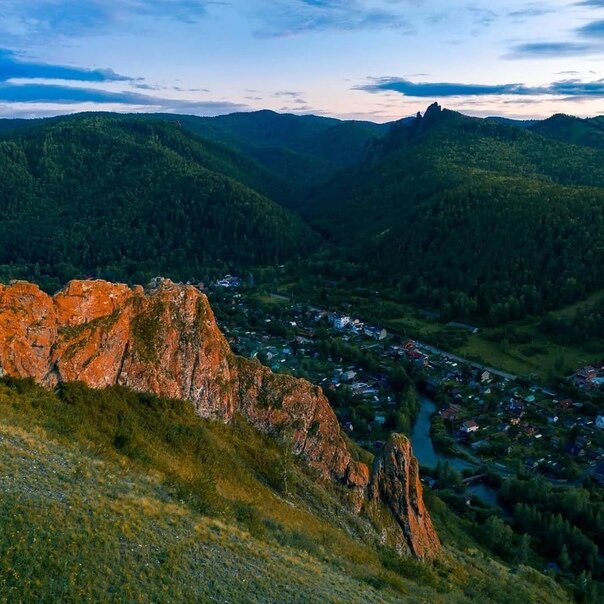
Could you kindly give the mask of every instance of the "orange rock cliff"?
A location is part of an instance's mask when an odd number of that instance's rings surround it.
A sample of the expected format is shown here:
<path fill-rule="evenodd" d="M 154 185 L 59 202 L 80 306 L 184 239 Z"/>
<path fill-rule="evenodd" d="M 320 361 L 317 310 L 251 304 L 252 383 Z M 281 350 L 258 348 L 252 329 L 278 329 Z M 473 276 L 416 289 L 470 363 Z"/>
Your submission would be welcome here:
<path fill-rule="evenodd" d="M 323 481 L 334 481 L 343 486 L 348 502 L 356 513 L 364 513 L 387 528 L 385 539 L 401 553 L 424 558 L 434 557 L 441 547 L 424 503 L 417 465 L 408 440 L 400 435 L 393 436 L 375 461 L 372 473 L 364 464 L 354 461 L 336 417 L 321 389 L 303 380 L 275 374 L 258 363 L 234 355 L 217 325 L 207 297 L 192 286 L 181 286 L 164 279 L 154 288 L 149 290 L 101 281 L 74 281 L 52 298 L 30 283 L 15 282 L 8 286 L 0 285 L 0 376 L 30 377 L 44 386 L 52 387 L 62 382 L 81 381 L 94 389 L 118 384 L 140 391 L 190 401 L 200 416 L 229 422 L 236 413 L 242 415 L 256 428 L 281 440 L 291 439 L 293 452 Z"/>

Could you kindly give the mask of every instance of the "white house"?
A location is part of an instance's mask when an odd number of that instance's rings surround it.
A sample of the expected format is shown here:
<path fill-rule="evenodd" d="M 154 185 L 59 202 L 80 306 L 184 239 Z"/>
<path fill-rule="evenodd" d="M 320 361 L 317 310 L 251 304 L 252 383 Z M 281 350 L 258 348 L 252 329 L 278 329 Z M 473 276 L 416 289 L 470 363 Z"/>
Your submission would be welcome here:
<path fill-rule="evenodd" d="M 332 315 L 330 318 L 331 323 L 335 329 L 343 329 L 350 324 L 351 320 L 350 316 L 338 315 Z"/>
<path fill-rule="evenodd" d="M 475 432 L 479 430 L 479 426 L 478 425 L 475 421 L 471 419 L 464 422 L 461 426 L 461 431 L 467 434 L 469 434 Z"/>

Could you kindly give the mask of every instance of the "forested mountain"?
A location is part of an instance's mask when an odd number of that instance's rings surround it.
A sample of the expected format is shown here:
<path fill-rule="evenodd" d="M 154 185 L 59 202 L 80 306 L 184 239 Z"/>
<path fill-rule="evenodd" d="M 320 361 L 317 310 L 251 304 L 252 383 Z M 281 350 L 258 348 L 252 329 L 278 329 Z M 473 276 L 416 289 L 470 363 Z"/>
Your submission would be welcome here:
<path fill-rule="evenodd" d="M 434 106 L 410 123 L 398 123 L 374 147 L 371 159 L 361 166 L 337 176 L 330 184 L 316 191 L 303 211 L 308 220 L 339 245 L 356 245 L 358 262 L 368 261 L 398 293 L 456 316 L 481 316 L 495 322 L 539 312 L 580 298 L 604 284 L 604 151 L 551 140 L 528 130 L 489 121 L 470 118 Z"/>
<path fill-rule="evenodd" d="M 346 262 L 370 284 L 419 305 L 439 308 L 445 316 L 470 317 L 496 322 L 544 312 L 582 298 L 604 285 L 604 120 L 557 115 L 540 123 L 471 118 L 433 105 L 423 116 L 383 125 L 311 116 L 280 115 L 269 111 L 205 118 L 192 116 L 88 114 L 45 120 L 0 122 L 0 202 L 4 211 L 0 219 L 0 277 L 29 277 L 52 287 L 70 278 L 90 274 L 131 281 L 161 272 L 181 279 L 201 275 L 210 267 L 224 269 L 273 264 L 312 251 L 322 250 L 322 257 Z M 274 202 L 298 210 L 310 227 Z"/>
<path fill-rule="evenodd" d="M 601 117 L 589 119 L 583 119 L 572 116 L 561 114 L 557 114 L 548 119 L 537 123 L 531 127 L 532 131 L 550 138 L 573 144 L 591 147 L 600 149 L 604 149 L 604 121 Z"/>
<path fill-rule="evenodd" d="M 357 164 L 362 160 L 370 142 L 385 134 L 390 125 L 358 121 L 342 121 L 331 118 L 277 113 L 266 110 L 256 112 L 239 113 L 209 118 L 203 117 L 157 115 L 153 118 L 178 120 L 184 129 L 214 141 L 231 146 L 249 155 L 288 183 L 300 186 L 316 183 L 329 178 L 338 170 Z M 149 116 L 140 116 L 145 119 Z"/>
<path fill-rule="evenodd" d="M 45 122 L 40 126 L 5 134 L 0 145 L 0 276 L 30 277 L 54 288 L 73 276 L 91 274 L 119 279 L 142 280 L 153 274 L 166 273 L 182 279 L 197 276 L 210 266 L 230 267 L 279 262 L 307 250 L 315 238 L 299 219 L 242 183 L 265 185 L 271 178 L 254 162 L 229 149 L 186 133 L 177 123 L 141 121 L 103 116 L 85 116 Z"/>

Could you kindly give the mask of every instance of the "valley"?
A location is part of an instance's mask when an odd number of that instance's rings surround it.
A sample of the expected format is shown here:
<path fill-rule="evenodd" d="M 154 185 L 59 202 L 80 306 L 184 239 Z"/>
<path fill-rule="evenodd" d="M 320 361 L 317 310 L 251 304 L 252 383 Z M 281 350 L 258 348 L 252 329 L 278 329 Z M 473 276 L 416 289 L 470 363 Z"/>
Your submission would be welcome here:
<path fill-rule="evenodd" d="M 0 124 L 0 278 L 5 314 L 0 316 L 0 357 L 6 406 L 7 462 L 30 443 L 73 459 L 93 442 L 94 464 L 126 466 L 139 495 L 133 510 L 118 496 L 118 517 L 130 510 L 151 557 L 166 559 L 152 532 L 186 540 L 198 526 L 202 548 L 188 564 L 196 575 L 200 560 L 214 551 L 250 580 L 250 602 L 273 597 L 275 565 L 290 556 L 291 601 L 354 601 L 405 601 L 411 590 L 419 601 L 507 601 L 503 590 L 512 575 L 528 601 L 597 601 L 603 578 L 601 562 L 604 438 L 600 364 L 604 347 L 602 247 L 602 156 L 598 122 L 561 116 L 525 124 L 470 118 L 432 104 L 424 114 L 385 125 L 265 112 L 206 118 L 192 116 L 93 114 Z M 224 466 L 200 467 L 179 447 L 189 445 L 206 460 L 217 441 L 241 485 L 223 479 Z M 92 489 L 103 492 L 103 510 L 126 486 L 89 470 L 83 475 Z M 79 433 L 68 414 L 54 417 L 67 404 L 86 427 L 98 410 L 116 417 L 99 431 Z M 162 410 L 170 431 L 154 442 L 165 458 L 148 449 L 149 409 Z M 220 572 L 195 591 L 190 577 L 176 573 L 185 593 L 211 602 Z M 74 483 L 63 476 L 44 487 L 47 493 L 72 492 L 82 514 L 86 504 Z M 115 591 L 123 595 L 143 580 L 131 559 Z M 148 523 L 157 507 L 188 521 L 174 529 Z M 39 498 L 19 470 L 10 481 L 15 493 Z M 90 556 L 133 533 L 125 529 L 90 547 Z M 164 396 L 190 406 L 197 418 L 184 420 Z M 46 584 L 40 593 L 28 574 L 31 593 L 68 594 L 68 587 Z M 38 503 L 23 509 L 23 519 L 41 529 Z M 253 579 L 245 560 L 258 551 L 261 581 Z M 27 381 L 27 377 L 56 390 L 52 401 Z M 161 601 L 156 567 L 151 567 L 149 589 Z M 87 575 L 85 594 L 100 593 L 95 578 Z M 289 506 L 302 514 L 293 526 L 284 520 Z M 43 404 L 35 422 L 18 413 Z M 215 592 L 237 600 L 239 585 Z M 266 448 L 268 458 L 251 463 L 259 448 Z M 355 558 L 342 557 L 343 548 L 353 548 Z M 67 445 L 60 439 L 67 433 L 76 439 Z"/>

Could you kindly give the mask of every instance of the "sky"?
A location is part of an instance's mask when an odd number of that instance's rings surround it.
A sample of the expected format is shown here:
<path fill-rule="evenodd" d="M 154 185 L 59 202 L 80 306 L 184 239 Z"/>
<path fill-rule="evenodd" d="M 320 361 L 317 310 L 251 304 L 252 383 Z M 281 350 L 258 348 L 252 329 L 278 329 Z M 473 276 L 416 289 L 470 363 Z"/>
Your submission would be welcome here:
<path fill-rule="evenodd" d="M 429 0 L 0 0 L 0 117 L 37 117 L 93 110 L 139 112 L 161 112 L 212 115 L 261 109 L 385 122 L 417 113 L 435 101 L 446 107 L 476 116 L 499 115 L 515 118 L 542 118 L 558 112 L 584 117 L 604 114 L 604 0 L 475 0 L 458 2 Z"/>

